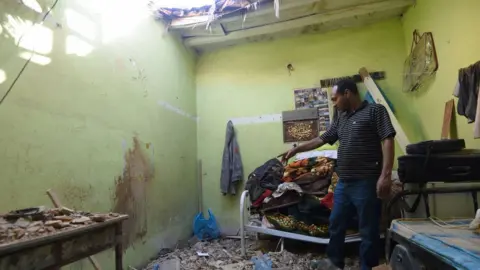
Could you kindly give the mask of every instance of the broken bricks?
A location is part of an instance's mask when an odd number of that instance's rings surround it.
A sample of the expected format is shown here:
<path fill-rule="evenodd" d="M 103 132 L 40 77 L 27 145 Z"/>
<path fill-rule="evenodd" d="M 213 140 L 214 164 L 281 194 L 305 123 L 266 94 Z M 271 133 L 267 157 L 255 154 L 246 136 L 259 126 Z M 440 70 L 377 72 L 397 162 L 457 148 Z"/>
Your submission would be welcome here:
<path fill-rule="evenodd" d="M 60 208 L 42 209 L 40 216 L 37 212 L 35 218 L 29 216 L 7 219 L 0 217 L 0 244 L 5 244 L 9 242 L 21 239 L 23 240 L 50 234 L 67 229 L 83 226 L 97 222 L 104 222 L 110 219 L 120 216 L 120 214 L 113 213 L 103 214 L 92 214 L 84 212 L 75 211 L 65 207 Z"/>
<path fill-rule="evenodd" d="M 257 241 L 247 240 L 246 246 L 248 256 L 244 258 L 240 256 L 241 252 L 240 241 L 237 239 L 228 239 L 224 238 L 208 242 L 199 242 L 188 247 L 162 252 L 158 254 L 158 258 L 153 260 L 143 270 L 154 270 L 156 265 L 161 265 L 161 263 L 172 260 L 180 260 L 180 270 L 250 270 L 254 269 L 254 265 L 250 258 L 257 255 L 256 251 L 261 249 L 268 255 L 272 262 L 272 270 L 309 270 L 312 260 L 323 258 L 326 255 L 316 255 L 309 253 L 294 254 L 284 249 L 282 252 L 266 252 L 272 249 L 272 241 Z M 349 261 L 344 270 L 359 270 L 360 268 L 358 257 Z M 200 257 L 197 252 L 208 253 L 209 257 Z M 273 243 L 274 248 L 277 242 Z"/>
<path fill-rule="evenodd" d="M 47 221 L 43 224 L 46 226 L 50 226 L 58 228 L 62 227 L 59 225 L 63 222 L 60 220 L 50 220 L 48 221 Z"/>
<path fill-rule="evenodd" d="M 83 216 L 82 217 L 76 218 L 71 221 L 72 224 L 84 224 L 92 220 L 89 217 Z"/>

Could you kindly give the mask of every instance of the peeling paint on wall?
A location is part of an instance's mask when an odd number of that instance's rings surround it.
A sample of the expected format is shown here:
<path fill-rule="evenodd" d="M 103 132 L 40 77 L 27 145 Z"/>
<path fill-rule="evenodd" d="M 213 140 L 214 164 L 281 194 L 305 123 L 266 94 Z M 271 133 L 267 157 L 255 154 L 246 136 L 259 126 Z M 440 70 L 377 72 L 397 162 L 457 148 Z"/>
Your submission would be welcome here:
<path fill-rule="evenodd" d="M 156 103 L 166 109 L 176 113 L 185 117 L 190 118 L 190 119 L 198 122 L 199 118 L 196 116 L 190 114 L 177 107 L 174 106 L 164 101 L 160 101 L 160 100 Z"/>
<path fill-rule="evenodd" d="M 115 184 L 114 207 L 113 212 L 124 213 L 129 215 L 129 219 L 124 222 L 124 249 L 132 246 L 135 241 L 143 238 L 147 232 L 147 187 L 153 178 L 153 164 L 149 160 L 148 154 L 143 151 L 142 146 L 146 144 L 141 143 L 137 137 L 133 137 L 133 148 L 129 149 L 125 154 L 125 166 L 122 175 L 117 177 Z"/>

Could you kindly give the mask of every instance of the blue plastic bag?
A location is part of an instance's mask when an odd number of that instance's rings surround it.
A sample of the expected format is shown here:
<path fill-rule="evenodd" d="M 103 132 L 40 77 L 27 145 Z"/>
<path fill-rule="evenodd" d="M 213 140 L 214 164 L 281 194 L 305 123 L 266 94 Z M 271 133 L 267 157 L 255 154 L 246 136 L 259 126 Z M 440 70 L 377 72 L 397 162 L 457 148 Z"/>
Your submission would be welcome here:
<path fill-rule="evenodd" d="M 194 235 L 200 240 L 202 241 L 216 239 L 220 237 L 220 231 L 217 224 L 215 217 L 210 209 L 208 210 L 209 218 L 205 219 L 203 212 L 198 214 L 197 215 L 194 220 L 193 227 L 194 231 Z"/>
<path fill-rule="evenodd" d="M 272 268 L 272 262 L 269 257 L 269 256 L 265 254 L 259 257 L 254 257 L 253 256 L 252 261 L 254 264 L 254 270 L 271 270 Z"/>

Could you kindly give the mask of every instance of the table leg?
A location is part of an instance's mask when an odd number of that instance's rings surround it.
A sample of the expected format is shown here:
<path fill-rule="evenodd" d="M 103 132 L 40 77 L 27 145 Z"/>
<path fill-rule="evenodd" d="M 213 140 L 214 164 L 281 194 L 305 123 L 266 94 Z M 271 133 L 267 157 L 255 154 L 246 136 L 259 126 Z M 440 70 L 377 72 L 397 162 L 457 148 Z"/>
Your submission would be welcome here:
<path fill-rule="evenodd" d="M 123 245 L 122 228 L 122 224 L 118 224 L 116 227 L 115 232 L 116 239 L 115 252 L 115 264 L 116 270 L 123 270 Z"/>

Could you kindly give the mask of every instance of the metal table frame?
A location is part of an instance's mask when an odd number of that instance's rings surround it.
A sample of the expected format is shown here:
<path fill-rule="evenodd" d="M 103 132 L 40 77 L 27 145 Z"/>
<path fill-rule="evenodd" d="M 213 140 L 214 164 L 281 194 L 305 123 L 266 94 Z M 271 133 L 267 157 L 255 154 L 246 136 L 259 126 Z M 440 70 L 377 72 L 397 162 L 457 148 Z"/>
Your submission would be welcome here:
<path fill-rule="evenodd" d="M 264 228 L 260 226 L 248 225 L 245 224 L 245 211 L 246 205 L 249 201 L 247 199 L 248 195 L 248 191 L 244 190 L 242 194 L 240 200 L 240 227 L 241 249 L 241 255 L 246 257 L 246 250 L 245 243 L 246 237 L 245 232 L 251 232 L 259 234 L 263 234 L 275 236 L 281 238 L 282 249 L 283 251 L 283 239 L 286 238 L 301 241 L 319 244 L 326 245 L 329 243 L 329 238 L 323 238 L 308 236 L 306 235 L 288 232 L 272 229 Z M 362 241 L 359 235 L 355 235 L 353 236 L 347 236 L 345 240 L 346 243 L 357 242 Z"/>
<path fill-rule="evenodd" d="M 0 269 L 30 269 L 34 270 L 53 269 L 60 269 L 60 267 L 90 256 L 113 247 L 115 247 L 115 270 L 123 270 L 122 222 L 128 218 L 126 214 L 103 222 L 63 231 L 26 240 L 21 240 L 14 242 L 0 245 Z"/>
<path fill-rule="evenodd" d="M 393 241 L 407 248 L 413 254 L 415 258 L 422 258 L 421 261 L 422 265 L 428 269 L 456 270 L 456 268 L 444 262 L 442 259 L 426 250 L 425 249 L 400 235 L 392 231 L 388 231 L 387 237 L 388 241 Z M 393 246 L 392 249 L 393 252 Z M 400 259 L 402 258 L 397 258 Z"/>
<path fill-rule="evenodd" d="M 460 187 L 454 187 L 450 186 L 446 187 L 427 187 L 425 183 L 420 183 L 418 188 L 404 190 L 395 195 L 390 201 L 387 206 L 387 215 L 390 215 L 392 206 L 398 202 L 402 204 L 402 208 L 411 213 L 415 212 L 418 208 L 421 199 L 423 199 L 427 218 L 431 217 L 428 199 L 428 194 L 443 194 L 466 193 L 471 193 L 473 201 L 474 214 L 478 208 L 478 202 L 477 193 L 480 192 L 480 186 Z M 388 262 L 396 242 L 405 244 L 410 242 L 389 229 L 387 231 L 385 246 L 385 257 Z M 405 200 L 405 197 L 411 195 L 417 195 L 417 196 L 411 207 Z M 421 248 L 411 242 L 411 247 L 418 253 Z M 469 183 L 461 183 L 465 185 Z M 424 252 L 429 252 L 424 250 Z M 434 258 L 433 254 L 431 254 Z"/>

